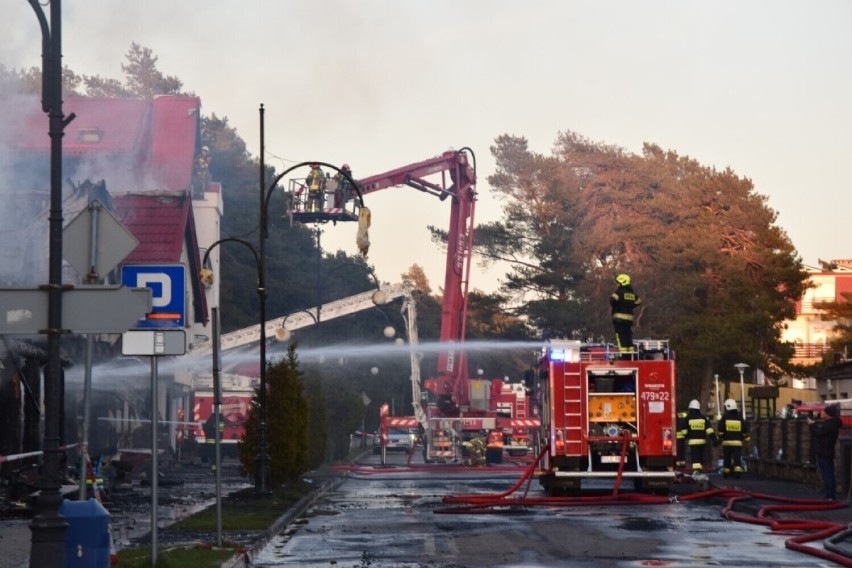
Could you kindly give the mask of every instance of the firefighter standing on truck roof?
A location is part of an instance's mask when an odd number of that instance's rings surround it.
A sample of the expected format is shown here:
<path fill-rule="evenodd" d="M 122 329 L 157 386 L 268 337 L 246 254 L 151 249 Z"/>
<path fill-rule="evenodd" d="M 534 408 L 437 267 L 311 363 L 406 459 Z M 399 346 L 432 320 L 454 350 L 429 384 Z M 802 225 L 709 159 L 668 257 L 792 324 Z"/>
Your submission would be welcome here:
<path fill-rule="evenodd" d="M 685 435 L 690 452 L 693 472 L 703 472 L 704 453 L 708 439 L 715 433 L 708 418 L 701 413 L 699 400 L 693 399 L 689 404 L 689 408 L 686 419 L 687 429 Z"/>
<path fill-rule="evenodd" d="M 723 447 L 723 477 L 740 477 L 744 470 L 742 466 L 743 444 L 749 441 L 749 424 L 740 414 L 737 409 L 737 402 L 729 397 L 723 404 L 725 411 L 717 426 L 717 437 Z"/>
<path fill-rule="evenodd" d="M 612 319 L 618 347 L 621 352 L 630 352 L 635 351 L 632 336 L 632 326 L 634 322 L 633 310 L 641 304 L 641 300 L 631 286 L 631 277 L 627 274 L 621 273 L 614 278 L 619 287 L 610 295 L 610 304 L 612 308 Z"/>

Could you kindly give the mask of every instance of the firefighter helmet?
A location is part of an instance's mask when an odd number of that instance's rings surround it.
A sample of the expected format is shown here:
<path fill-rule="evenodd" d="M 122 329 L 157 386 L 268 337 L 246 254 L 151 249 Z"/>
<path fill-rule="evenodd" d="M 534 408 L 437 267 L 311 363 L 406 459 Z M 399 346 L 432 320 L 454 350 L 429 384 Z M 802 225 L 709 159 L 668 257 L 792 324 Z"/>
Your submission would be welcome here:
<path fill-rule="evenodd" d="M 691 400 L 688 406 L 689 409 L 693 409 L 700 410 L 700 404 L 698 400 L 694 399 L 692 400 Z"/>
<path fill-rule="evenodd" d="M 620 274 L 615 277 L 615 281 L 620 285 L 625 286 L 629 286 L 631 282 L 631 277 L 627 274 L 621 273 L 623 274 Z"/>
<path fill-rule="evenodd" d="M 736 401 L 730 398 L 724 401 L 724 408 L 727 410 L 737 410 L 737 405 Z"/>

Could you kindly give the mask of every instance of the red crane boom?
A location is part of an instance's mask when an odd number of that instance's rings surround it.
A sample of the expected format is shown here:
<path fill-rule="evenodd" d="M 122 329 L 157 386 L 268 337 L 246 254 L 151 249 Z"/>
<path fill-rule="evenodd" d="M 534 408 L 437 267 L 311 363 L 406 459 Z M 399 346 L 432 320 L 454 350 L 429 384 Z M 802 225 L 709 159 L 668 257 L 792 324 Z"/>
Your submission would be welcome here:
<path fill-rule="evenodd" d="M 391 187 L 404 185 L 435 196 L 442 200 L 451 199 L 451 211 L 448 229 L 447 252 L 440 336 L 440 341 L 447 345 L 447 349 L 438 355 L 438 376 L 424 380 L 424 387 L 437 398 L 439 413 L 448 416 L 458 416 L 459 407 L 466 407 L 470 402 L 466 359 L 464 351 L 452 347 L 463 343 L 466 330 L 467 302 L 474 223 L 475 196 L 475 169 L 468 157 L 469 148 L 458 151 L 447 151 L 439 156 L 359 180 L 363 195 Z"/>

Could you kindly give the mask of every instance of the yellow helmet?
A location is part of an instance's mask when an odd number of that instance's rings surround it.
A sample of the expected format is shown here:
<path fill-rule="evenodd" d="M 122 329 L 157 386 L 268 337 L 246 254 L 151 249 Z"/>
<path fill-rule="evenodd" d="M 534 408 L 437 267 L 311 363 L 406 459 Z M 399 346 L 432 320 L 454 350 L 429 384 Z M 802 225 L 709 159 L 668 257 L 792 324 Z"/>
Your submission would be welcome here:
<path fill-rule="evenodd" d="M 623 274 L 620 274 L 615 277 L 615 281 L 620 285 L 625 286 L 629 286 L 631 282 L 631 277 L 627 274 L 621 273 Z"/>

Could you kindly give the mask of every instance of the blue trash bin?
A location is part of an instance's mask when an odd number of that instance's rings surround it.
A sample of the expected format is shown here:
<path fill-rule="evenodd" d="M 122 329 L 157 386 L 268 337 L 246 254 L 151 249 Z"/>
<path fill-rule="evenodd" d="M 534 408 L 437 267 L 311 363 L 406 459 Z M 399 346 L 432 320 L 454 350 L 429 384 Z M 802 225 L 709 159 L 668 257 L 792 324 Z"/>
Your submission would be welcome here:
<path fill-rule="evenodd" d="M 84 501 L 74 501 L 64 500 L 60 508 L 60 514 L 65 517 L 68 524 L 66 536 L 66 563 L 68 568 L 110 568 L 111 537 L 109 531 L 109 512 L 94 498 Z"/>

